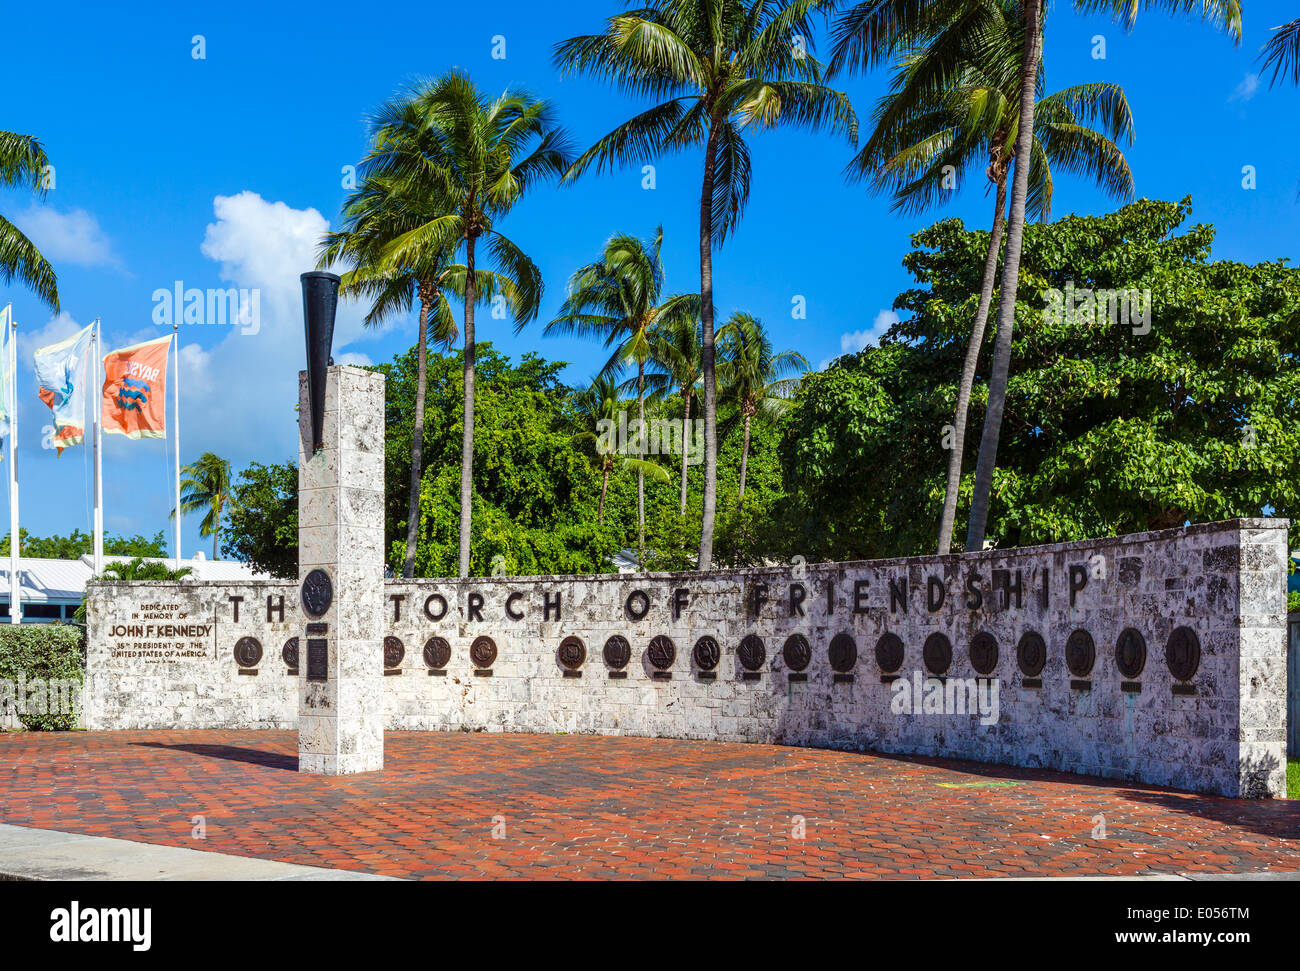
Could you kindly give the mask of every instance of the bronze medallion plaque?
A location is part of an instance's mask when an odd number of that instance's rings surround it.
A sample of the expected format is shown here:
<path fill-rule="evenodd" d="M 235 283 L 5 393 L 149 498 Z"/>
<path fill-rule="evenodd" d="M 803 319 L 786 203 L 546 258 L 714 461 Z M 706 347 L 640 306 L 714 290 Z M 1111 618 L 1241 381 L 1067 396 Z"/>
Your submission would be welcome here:
<path fill-rule="evenodd" d="M 1037 633 L 1033 631 L 1027 631 L 1020 639 L 1017 649 L 1017 662 L 1022 675 L 1027 678 L 1037 678 L 1041 673 L 1045 665 L 1047 657 L 1046 645 L 1044 639 Z"/>
<path fill-rule="evenodd" d="M 718 666 L 721 656 L 720 648 L 715 638 L 706 635 L 702 637 L 695 643 L 692 654 L 694 662 L 701 671 L 711 671 Z"/>
<path fill-rule="evenodd" d="M 1130 680 L 1138 678 L 1146 665 L 1147 649 L 1143 635 L 1134 628 L 1127 628 L 1121 632 L 1115 648 L 1115 658 L 1118 669 L 1123 677 Z"/>
<path fill-rule="evenodd" d="M 657 669 L 661 671 L 668 669 L 673 663 L 675 659 L 675 646 L 672 640 L 666 635 L 658 635 L 651 639 L 648 649 L 648 657 L 652 665 Z"/>
<path fill-rule="evenodd" d="M 606 664 L 613 669 L 621 670 L 628 665 L 631 655 L 630 645 L 627 639 L 619 635 L 613 635 L 607 639 L 603 649 L 603 656 Z"/>
<path fill-rule="evenodd" d="M 969 650 L 971 664 L 977 674 L 986 676 L 991 674 L 996 668 L 999 656 L 999 650 L 996 638 L 989 632 L 981 631 L 972 638 Z"/>
<path fill-rule="evenodd" d="M 828 648 L 828 659 L 833 671 L 840 673 L 846 673 L 852 670 L 856 663 L 857 657 L 857 650 L 856 643 L 852 635 L 846 632 L 840 632 L 833 637 Z"/>
<path fill-rule="evenodd" d="M 305 611 L 309 615 L 318 617 L 324 615 L 328 610 L 332 602 L 333 596 L 332 582 L 328 573 L 324 569 L 316 568 L 309 572 L 303 582 L 301 592 L 301 601 Z"/>
<path fill-rule="evenodd" d="M 952 646 L 947 636 L 939 632 L 935 632 L 928 636 L 923 646 L 923 658 L 926 668 L 931 674 L 938 675 L 945 674 L 951 665 L 952 659 Z"/>
<path fill-rule="evenodd" d="M 782 657 L 786 666 L 790 671 L 799 672 L 807 668 L 811 660 L 812 654 L 810 644 L 804 635 L 795 632 L 787 638 L 782 649 Z"/>
<path fill-rule="evenodd" d="M 384 667 L 389 668 L 399 667 L 405 655 L 404 643 L 396 636 L 385 636 L 383 644 Z"/>
<path fill-rule="evenodd" d="M 427 667 L 432 670 L 444 670 L 450 661 L 451 649 L 449 644 L 443 637 L 435 636 L 429 638 L 426 642 L 423 649 L 423 658 Z"/>
<path fill-rule="evenodd" d="M 564 638 L 559 646 L 557 657 L 560 664 L 568 670 L 575 670 L 581 667 L 586 657 L 586 650 L 583 641 L 575 636 L 569 636 Z"/>
<path fill-rule="evenodd" d="M 875 655 L 877 663 L 882 673 L 889 673 L 898 671 L 903 666 L 905 653 L 903 641 L 897 635 L 891 632 L 887 632 L 880 637 L 875 646 Z"/>
<path fill-rule="evenodd" d="M 486 635 L 481 635 L 472 642 L 470 650 L 470 657 L 475 666 L 481 669 L 490 668 L 497 657 L 497 648 L 492 638 Z"/>
<path fill-rule="evenodd" d="M 763 640 L 757 634 L 750 634 L 742 639 L 737 652 L 740 662 L 747 671 L 756 671 L 762 667 L 766 659 L 766 653 Z"/>
<path fill-rule="evenodd" d="M 1080 679 L 1085 678 L 1090 674 L 1095 662 L 1095 647 L 1093 639 L 1087 630 L 1077 629 L 1069 637 L 1066 644 L 1065 655 L 1068 670 L 1074 677 Z"/>
<path fill-rule="evenodd" d="M 1172 632 L 1167 642 L 1165 652 L 1166 662 L 1171 673 L 1177 681 L 1190 681 L 1198 671 L 1201 652 L 1197 635 L 1190 627 L 1180 626 Z"/>
<path fill-rule="evenodd" d="M 286 641 L 282 649 L 282 658 L 287 667 L 292 668 L 298 667 L 299 661 L 299 639 L 295 636 Z"/>
<path fill-rule="evenodd" d="M 262 645 L 258 639 L 247 635 L 238 640 L 234 649 L 234 656 L 240 667 L 251 668 L 256 667 L 262 659 L 263 653 Z"/>

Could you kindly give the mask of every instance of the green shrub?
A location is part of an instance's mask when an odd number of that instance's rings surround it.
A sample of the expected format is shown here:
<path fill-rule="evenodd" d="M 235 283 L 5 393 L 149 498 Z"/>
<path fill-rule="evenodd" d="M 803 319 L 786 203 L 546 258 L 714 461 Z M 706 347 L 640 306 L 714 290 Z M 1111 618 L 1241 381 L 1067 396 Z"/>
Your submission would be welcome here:
<path fill-rule="evenodd" d="M 1288 613 L 1300 612 L 1300 590 L 1288 592 L 1287 609 Z"/>
<path fill-rule="evenodd" d="M 18 713 L 19 721 L 29 730 L 71 730 L 77 727 L 77 712 L 47 713 L 52 702 L 58 703 L 58 694 L 70 695 L 73 702 L 79 707 L 85 669 L 85 628 L 76 625 L 54 624 L 0 624 L 0 710 L 11 711 L 19 700 L 26 702 Z M 71 689 L 58 692 L 51 685 L 65 686 Z"/>

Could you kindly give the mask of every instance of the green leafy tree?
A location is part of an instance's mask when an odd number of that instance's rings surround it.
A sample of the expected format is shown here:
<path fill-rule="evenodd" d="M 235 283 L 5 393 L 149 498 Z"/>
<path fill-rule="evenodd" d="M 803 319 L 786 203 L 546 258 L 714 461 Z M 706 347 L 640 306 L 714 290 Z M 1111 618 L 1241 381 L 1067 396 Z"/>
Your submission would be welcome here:
<path fill-rule="evenodd" d="M 982 165 L 995 197 L 994 215 L 952 420 L 944 510 L 939 527 L 938 552 L 950 553 L 962 469 L 967 415 L 993 293 L 1005 219 L 1007 177 L 1013 157 L 1024 49 L 1023 25 L 1018 2 L 991 0 L 970 6 L 963 17 L 910 37 L 889 93 L 876 104 L 873 133 L 849 167 L 853 176 L 870 180 L 873 191 L 892 193 L 894 209 L 917 213 L 942 202 L 952 188 L 950 177 L 960 180 L 972 165 Z M 1092 179 L 1117 198 L 1132 198 L 1132 173 L 1115 139 L 1132 139 L 1132 117 L 1122 88 L 1111 83 L 1079 84 L 1039 99 L 1036 115 L 1028 204 L 1033 219 L 1050 219 L 1054 168 Z"/>
<path fill-rule="evenodd" d="M 686 444 L 693 440 L 690 421 L 692 404 L 700 390 L 702 379 L 702 329 L 698 319 L 681 315 L 657 329 L 650 342 L 650 357 L 645 378 L 647 392 L 662 401 L 675 394 L 680 399 L 682 419 L 682 447 L 680 482 L 680 515 L 685 516 L 687 507 L 688 471 L 690 451 Z"/>
<path fill-rule="evenodd" d="M 735 312 L 719 331 L 721 400 L 732 409 L 732 421 L 740 425 L 743 431 L 737 499 L 737 507 L 743 504 L 752 424 L 756 419 L 771 424 L 789 408 L 789 399 L 798 384 L 798 376 L 808 369 L 808 363 L 802 355 L 793 351 L 775 352 L 768 334 L 760 321 L 747 312 Z M 729 431 L 724 422 L 724 435 Z"/>
<path fill-rule="evenodd" d="M 621 400 L 616 380 L 607 374 L 597 375 L 590 387 L 576 394 L 574 400 L 574 412 L 581 429 L 573 435 L 573 440 L 588 456 L 593 466 L 601 474 L 601 488 L 597 524 L 602 524 L 610 474 L 619 467 L 628 468 L 636 474 L 638 481 L 638 543 L 644 545 L 644 480 L 646 476 L 666 483 L 669 479 L 667 472 L 656 464 L 641 457 L 627 456 L 618 444 L 609 440 L 611 429 L 617 426 L 619 414 L 626 409 L 626 403 Z"/>
<path fill-rule="evenodd" d="M 181 514 L 204 513 L 200 528 L 200 536 L 213 536 L 213 560 L 218 558 L 218 545 L 224 511 L 230 495 L 230 463 L 211 452 L 205 452 L 196 461 L 181 467 L 182 478 L 180 484 L 180 510 Z M 174 508 L 170 517 L 175 518 L 177 512 Z"/>
<path fill-rule="evenodd" d="M 31 537 L 26 529 L 19 527 L 20 549 L 23 556 L 37 558 L 60 559 L 74 559 L 93 553 L 93 536 L 76 528 L 68 536 Z M 106 554 L 116 556 L 167 557 L 167 544 L 164 531 L 159 531 L 151 540 L 139 534 L 129 537 L 109 534 L 104 537 L 104 550 Z M 0 542 L 0 558 L 7 557 L 9 553 L 9 538 L 7 534 Z"/>
<path fill-rule="evenodd" d="M 659 102 L 613 129 L 579 157 L 564 177 L 569 181 L 588 171 L 652 162 L 667 153 L 703 148 L 703 171 L 699 208 L 699 239 L 703 404 L 705 427 L 704 486 L 698 569 L 711 567 L 717 502 L 717 437 L 714 306 L 712 253 L 737 226 L 749 194 L 751 161 L 745 135 L 780 125 L 815 131 L 829 129 L 856 141 L 857 123 L 848 96 L 824 85 L 822 67 L 812 54 L 813 18 L 834 8 L 831 0 L 650 0 L 645 4 L 608 18 L 601 33 L 573 37 L 556 46 L 555 62 L 566 73 L 585 73 L 610 82 L 628 93 Z"/>
<path fill-rule="evenodd" d="M 374 148 L 365 161 L 368 172 L 428 191 L 440 201 L 425 221 L 386 244 L 385 257 L 400 265 L 420 265 L 434 255 L 465 249 L 464 316 L 463 433 L 459 506 L 460 511 L 459 576 L 468 576 L 472 533 L 476 347 L 475 310 L 480 298 L 479 241 L 483 241 L 504 285 L 499 292 L 520 327 L 537 314 L 543 285 L 538 267 L 495 226 L 511 211 L 527 190 L 548 177 L 558 177 L 572 162 L 566 135 L 556 124 L 548 102 L 510 91 L 491 101 L 480 93 L 466 74 L 453 70 L 439 79 L 419 85 L 407 96 L 383 106 L 375 120 Z"/>
<path fill-rule="evenodd" d="M 253 462 L 239 474 L 232 486 L 229 506 L 227 510 L 223 549 L 225 556 L 248 563 L 255 570 L 285 579 L 298 577 L 298 470 L 295 462 L 265 464 Z"/>
<path fill-rule="evenodd" d="M 60 308 L 56 272 L 37 248 L 12 222 L 0 214 L 0 281 L 7 285 L 16 277 L 27 286 L 52 310 L 57 312 Z M 0 130 L 0 187 L 29 188 L 43 196 L 45 191 L 45 179 L 49 166 L 48 158 L 38 140 L 32 136 Z"/>
<path fill-rule="evenodd" d="M 1026 229 L 1022 289 L 1006 403 L 1007 433 L 993 493 L 998 546 L 1067 541 L 1243 516 L 1274 515 L 1294 518 L 1300 506 L 1300 434 L 1292 417 L 1300 393 L 1300 271 L 1281 261 L 1251 265 L 1209 259 L 1214 229 L 1203 224 L 1179 231 L 1190 211 L 1190 199 L 1179 203 L 1140 201 L 1103 217 L 1072 217 Z M 973 258 L 984 238 L 947 219 L 914 236 L 918 248 L 904 261 L 920 284 L 894 304 L 909 313 L 880 343 L 802 382 L 781 446 L 790 491 L 781 512 L 786 536 L 815 545 L 815 555 L 837 559 L 920 553 L 940 513 L 944 480 L 929 440 L 950 399 L 959 350 L 952 338 L 966 328 L 961 303 L 979 269 Z M 852 485 L 863 468 L 874 470 L 870 489 Z M 1291 527 L 1292 545 L 1300 544 L 1300 528 Z"/>
<path fill-rule="evenodd" d="M 636 397 L 638 428 L 636 449 L 639 462 L 634 465 L 637 481 L 637 547 L 644 558 L 645 498 L 645 378 L 653 337 L 660 331 L 686 321 L 693 323 L 699 313 L 698 295 L 665 295 L 665 275 L 661 255 L 663 233 L 661 225 L 649 243 L 629 234 L 615 234 L 606 243 L 599 260 L 577 269 L 570 281 L 567 296 L 555 319 L 546 325 L 545 334 L 559 333 L 598 338 L 614 350 L 601 374 L 616 375 L 632 363 L 636 368 Z"/>

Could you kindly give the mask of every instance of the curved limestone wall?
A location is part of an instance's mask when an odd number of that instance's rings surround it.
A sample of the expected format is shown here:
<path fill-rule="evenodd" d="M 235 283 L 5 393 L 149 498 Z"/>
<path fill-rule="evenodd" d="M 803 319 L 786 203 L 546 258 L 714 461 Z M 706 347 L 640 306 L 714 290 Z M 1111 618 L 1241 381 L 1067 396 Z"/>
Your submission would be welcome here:
<path fill-rule="evenodd" d="M 384 705 L 387 729 L 598 733 L 764 742 L 934 755 L 1057 769 L 1230 795 L 1281 796 L 1285 791 L 1285 520 L 1237 520 L 1095 541 L 985 553 L 705 573 L 397 581 L 385 583 Z M 298 702 L 297 649 L 306 625 L 294 583 L 180 584 L 99 583 L 90 588 L 86 718 L 88 728 L 295 728 Z"/>

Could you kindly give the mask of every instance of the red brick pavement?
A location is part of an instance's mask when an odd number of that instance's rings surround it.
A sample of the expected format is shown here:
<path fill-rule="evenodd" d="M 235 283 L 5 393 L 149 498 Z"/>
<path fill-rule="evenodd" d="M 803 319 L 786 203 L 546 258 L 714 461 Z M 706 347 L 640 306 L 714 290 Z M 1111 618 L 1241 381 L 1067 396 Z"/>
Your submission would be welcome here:
<path fill-rule="evenodd" d="M 1242 802 L 1048 772 L 962 762 L 755 745 L 633 738 L 399 732 L 386 735 L 386 771 L 337 779 L 296 773 L 296 735 L 290 732 L 155 731 L 0 735 L 0 822 L 398 876 L 433 878 L 896 878 L 1051 875 L 1134 875 L 1189 871 L 1300 870 L 1300 801 Z M 205 817 L 206 841 L 191 837 L 196 814 Z M 1105 817 L 1106 839 L 1092 837 L 1097 815 Z M 494 817 L 504 825 L 503 838 L 493 838 Z M 806 837 L 792 838 L 801 816 Z"/>

